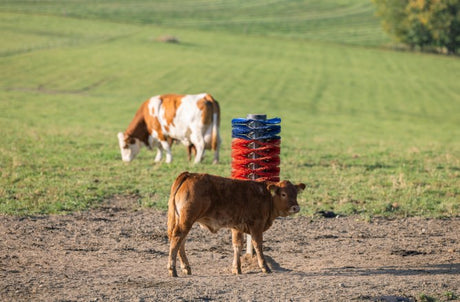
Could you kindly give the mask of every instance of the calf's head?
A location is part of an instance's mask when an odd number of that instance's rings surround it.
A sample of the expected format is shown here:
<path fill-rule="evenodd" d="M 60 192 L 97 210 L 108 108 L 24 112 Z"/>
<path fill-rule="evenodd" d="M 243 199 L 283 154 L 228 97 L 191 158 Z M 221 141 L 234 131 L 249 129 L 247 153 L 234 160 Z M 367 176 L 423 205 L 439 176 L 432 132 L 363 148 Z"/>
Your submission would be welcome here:
<path fill-rule="evenodd" d="M 276 183 L 269 183 L 267 187 L 271 193 L 273 198 L 274 206 L 279 213 L 279 215 L 284 217 L 290 215 L 294 214 L 300 211 L 300 206 L 298 205 L 297 198 L 298 193 L 305 189 L 305 184 L 301 183 L 295 185 L 288 181 L 283 181 Z"/>
<path fill-rule="evenodd" d="M 141 142 L 137 139 L 129 136 L 125 136 L 122 132 L 119 132 L 117 136 L 118 138 L 122 159 L 125 162 L 129 162 L 133 160 L 139 152 L 141 147 Z"/>

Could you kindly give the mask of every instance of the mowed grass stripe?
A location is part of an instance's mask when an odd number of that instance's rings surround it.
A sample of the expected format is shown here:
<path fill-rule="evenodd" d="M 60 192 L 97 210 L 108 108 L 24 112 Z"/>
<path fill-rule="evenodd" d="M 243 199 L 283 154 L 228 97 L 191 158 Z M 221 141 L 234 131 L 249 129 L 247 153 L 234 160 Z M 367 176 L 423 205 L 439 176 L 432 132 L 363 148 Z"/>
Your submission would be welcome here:
<path fill-rule="evenodd" d="M 129 35 L 133 33 L 133 28 L 128 25 L 120 25 L 104 22 L 99 22 L 95 23 L 91 21 L 82 22 L 78 19 L 66 18 L 62 16 L 44 16 L 31 14 L 9 13 L 0 11 L 0 32 L 5 38 L 0 51 L 0 56 L 11 55 L 42 50 L 46 49 L 68 47 L 76 47 L 90 43 L 97 43 L 104 40 L 109 40 L 121 36 Z M 45 27 L 43 23 L 44 18 L 47 19 Z M 92 29 L 97 28 L 97 30 Z"/>

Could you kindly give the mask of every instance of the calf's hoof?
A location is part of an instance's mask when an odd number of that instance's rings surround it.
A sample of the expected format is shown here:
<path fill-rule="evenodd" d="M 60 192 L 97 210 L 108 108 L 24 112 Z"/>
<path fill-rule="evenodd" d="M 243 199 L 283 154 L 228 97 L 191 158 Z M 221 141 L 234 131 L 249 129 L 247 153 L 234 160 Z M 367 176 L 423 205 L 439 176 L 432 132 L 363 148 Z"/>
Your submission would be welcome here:
<path fill-rule="evenodd" d="M 188 266 L 184 268 L 183 267 L 182 272 L 187 275 L 191 275 L 192 273 L 191 274 L 191 270 L 190 266 Z"/>
<path fill-rule="evenodd" d="M 272 273 L 271 269 L 267 266 L 263 268 L 262 267 L 262 272 L 265 273 Z"/>
<path fill-rule="evenodd" d="M 242 274 L 241 269 L 242 268 L 233 268 L 232 270 L 232 274 L 237 275 L 238 275 Z"/>
<path fill-rule="evenodd" d="M 173 269 L 169 269 L 169 275 L 172 277 L 178 277 L 176 269 L 175 268 Z"/>

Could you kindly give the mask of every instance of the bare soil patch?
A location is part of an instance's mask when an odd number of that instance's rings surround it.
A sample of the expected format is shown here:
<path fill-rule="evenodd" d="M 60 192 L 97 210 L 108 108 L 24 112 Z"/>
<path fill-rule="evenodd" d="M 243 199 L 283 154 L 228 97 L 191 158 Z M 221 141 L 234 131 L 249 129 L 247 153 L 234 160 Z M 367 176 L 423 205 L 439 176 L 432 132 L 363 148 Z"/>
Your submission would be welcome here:
<path fill-rule="evenodd" d="M 264 234 L 265 252 L 273 274 L 263 274 L 251 257 L 245 257 L 242 276 L 231 275 L 232 248 L 230 231 L 222 230 L 217 234 L 212 234 L 196 225 L 188 236 L 186 245 L 193 275 L 170 278 L 166 266 L 169 246 L 166 231 L 166 214 L 157 210 L 136 208 L 134 198 L 113 198 L 98 209 L 73 214 L 26 217 L 0 216 L 0 301 L 269 301 L 418 301 L 422 294 L 444 301 L 460 295 L 460 218 L 440 219 L 411 218 L 390 220 L 382 218 L 365 221 L 360 217 L 319 218 L 296 217 L 276 220 L 271 228 Z"/>

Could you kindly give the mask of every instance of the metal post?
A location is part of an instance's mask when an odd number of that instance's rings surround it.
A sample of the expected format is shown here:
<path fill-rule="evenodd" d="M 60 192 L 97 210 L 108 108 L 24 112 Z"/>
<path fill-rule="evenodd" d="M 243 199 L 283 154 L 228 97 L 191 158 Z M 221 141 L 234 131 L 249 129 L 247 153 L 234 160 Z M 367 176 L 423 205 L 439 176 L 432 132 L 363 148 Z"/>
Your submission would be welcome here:
<path fill-rule="evenodd" d="M 250 235 L 248 233 L 247 235 L 246 254 L 253 256 L 254 252 L 252 243 L 252 239 Z M 266 115 L 260 114 L 248 114 L 246 118 L 248 119 L 265 121 L 266 119 Z M 255 130 L 251 136 L 251 139 L 258 139 L 259 133 L 258 134 Z M 253 172 L 250 176 L 251 180 L 256 180 L 257 176 Z M 257 158 L 257 156 L 255 153 L 251 154 L 251 158 L 253 159 Z M 255 164 L 250 169 L 254 169 L 258 168 Z M 256 146 L 252 145 L 251 149 L 256 149 Z M 259 125 L 253 125 L 257 127 Z"/>

